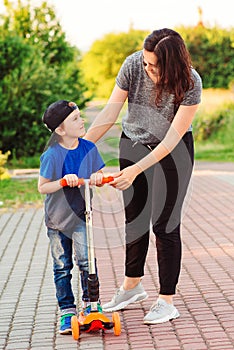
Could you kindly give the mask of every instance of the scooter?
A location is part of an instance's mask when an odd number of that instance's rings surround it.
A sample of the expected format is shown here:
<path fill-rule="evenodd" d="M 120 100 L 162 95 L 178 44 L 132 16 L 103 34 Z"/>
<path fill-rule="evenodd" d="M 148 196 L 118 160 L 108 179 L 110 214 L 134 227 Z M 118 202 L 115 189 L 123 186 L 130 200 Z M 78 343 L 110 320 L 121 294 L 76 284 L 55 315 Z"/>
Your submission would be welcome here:
<path fill-rule="evenodd" d="M 98 277 L 96 273 L 95 260 L 94 245 L 94 241 L 92 219 L 91 197 L 90 194 L 90 180 L 88 179 L 79 178 L 79 182 L 78 186 L 85 185 L 85 198 L 86 210 L 85 214 L 86 220 L 86 229 L 88 249 L 89 267 L 88 288 L 90 303 L 89 311 L 87 315 L 82 311 L 77 315 L 72 316 L 71 322 L 72 332 L 73 339 L 78 341 L 81 331 L 88 332 L 102 330 L 109 330 L 113 328 L 114 334 L 118 337 L 121 333 L 121 328 L 120 317 L 118 312 L 113 312 L 111 320 L 103 314 L 99 299 L 99 284 Z M 102 184 L 108 183 L 114 180 L 112 176 L 103 177 Z M 61 179 L 59 183 L 63 186 L 67 186 L 67 183 L 65 179 Z"/>

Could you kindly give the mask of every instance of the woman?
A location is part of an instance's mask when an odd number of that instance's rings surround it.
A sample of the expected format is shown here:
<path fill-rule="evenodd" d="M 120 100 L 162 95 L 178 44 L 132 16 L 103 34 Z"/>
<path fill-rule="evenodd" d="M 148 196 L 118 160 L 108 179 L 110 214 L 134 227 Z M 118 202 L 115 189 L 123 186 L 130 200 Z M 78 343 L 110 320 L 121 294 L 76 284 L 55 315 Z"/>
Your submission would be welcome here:
<path fill-rule="evenodd" d="M 144 267 L 149 241 L 150 222 L 156 238 L 157 255 L 160 289 L 158 299 L 144 318 L 144 324 L 152 324 L 161 323 L 179 317 L 179 312 L 173 304 L 173 296 L 176 292 L 176 287 L 180 273 L 181 255 L 181 241 L 180 234 L 181 212 L 183 203 L 192 172 L 194 156 L 192 129 L 191 124 L 201 99 L 202 82 L 199 75 L 192 66 L 191 59 L 181 35 L 173 30 L 167 28 L 153 31 L 144 41 L 143 50 L 134 53 L 126 58 L 116 78 L 116 84 L 107 104 L 97 117 L 86 134 L 85 138 L 95 142 L 103 136 L 116 121 L 124 102 L 128 99 L 128 111 L 122 120 L 122 133 L 120 141 L 120 172 L 114 174 L 115 179 L 111 185 L 123 191 L 125 207 L 126 227 L 126 243 L 125 276 L 123 284 L 117 291 L 112 300 L 103 306 L 104 311 L 114 311 L 125 307 L 130 303 L 144 300 L 148 296 L 141 283 L 144 272 Z"/>

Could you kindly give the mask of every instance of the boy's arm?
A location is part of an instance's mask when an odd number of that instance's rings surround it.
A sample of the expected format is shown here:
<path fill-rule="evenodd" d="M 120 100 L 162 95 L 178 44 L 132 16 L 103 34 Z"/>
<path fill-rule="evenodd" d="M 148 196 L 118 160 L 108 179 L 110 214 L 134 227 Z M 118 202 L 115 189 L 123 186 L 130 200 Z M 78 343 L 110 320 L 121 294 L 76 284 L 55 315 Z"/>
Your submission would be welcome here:
<path fill-rule="evenodd" d="M 60 180 L 52 181 L 41 176 L 39 176 L 38 185 L 38 189 L 39 193 L 44 194 L 54 193 L 55 192 L 62 188 L 62 186 L 60 184 Z"/>
<path fill-rule="evenodd" d="M 57 181 L 52 181 L 49 179 L 39 176 L 38 185 L 38 191 L 42 194 L 48 194 L 53 193 L 61 189 L 62 187 L 60 183 L 60 179 L 56 180 Z M 68 186 L 72 187 L 76 187 L 79 185 L 78 180 L 79 182 L 79 178 L 74 174 L 68 174 L 63 177 L 66 181 Z"/>

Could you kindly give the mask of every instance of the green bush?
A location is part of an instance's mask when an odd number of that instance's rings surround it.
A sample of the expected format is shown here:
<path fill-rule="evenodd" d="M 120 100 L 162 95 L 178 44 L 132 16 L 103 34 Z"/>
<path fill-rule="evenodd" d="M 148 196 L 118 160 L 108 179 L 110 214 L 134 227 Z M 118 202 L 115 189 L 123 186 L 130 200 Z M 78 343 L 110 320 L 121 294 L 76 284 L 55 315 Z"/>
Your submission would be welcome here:
<path fill-rule="evenodd" d="M 231 124 L 234 117 L 234 104 L 230 104 L 221 108 L 209 114 L 209 113 L 198 112 L 197 116 L 194 121 L 193 125 L 193 129 L 194 137 L 197 141 L 203 141 L 213 137 L 222 130 L 230 127 L 230 123 Z"/>
<path fill-rule="evenodd" d="M 195 153 L 195 158 L 199 160 L 229 162 L 234 162 L 234 139 L 233 135 L 234 127 L 234 104 L 229 104 L 219 108 L 220 109 L 209 114 L 207 113 L 205 114 L 199 113 L 195 119 L 194 125 Z"/>
<path fill-rule="evenodd" d="M 210 28 L 201 26 L 195 27 L 181 27 L 177 28 L 185 41 L 192 58 L 193 65 L 198 71 L 202 78 L 204 88 L 228 88 L 234 80 L 234 28 L 224 29 L 217 27 Z"/>

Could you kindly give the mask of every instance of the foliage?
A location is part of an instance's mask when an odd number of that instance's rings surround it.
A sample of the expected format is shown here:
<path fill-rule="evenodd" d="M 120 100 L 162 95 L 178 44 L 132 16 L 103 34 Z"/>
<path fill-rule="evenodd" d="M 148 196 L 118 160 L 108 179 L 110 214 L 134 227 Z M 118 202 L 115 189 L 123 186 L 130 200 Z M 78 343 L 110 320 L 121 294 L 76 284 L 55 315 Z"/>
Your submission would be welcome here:
<path fill-rule="evenodd" d="M 82 110 L 89 99 L 85 95 L 87 88 L 84 81 L 80 67 L 81 54 L 77 48 L 71 46 L 67 41 L 59 23 L 56 19 L 54 11 L 45 1 L 40 7 L 32 8 L 29 0 L 27 5 L 23 5 L 21 1 L 18 1 L 18 7 L 14 8 L 10 1 L 5 1 L 8 14 L 1 17 L 0 28 L 0 91 L 1 103 L 0 107 L 1 123 L 1 134 L 0 147 L 4 152 L 8 149 L 18 158 L 22 156 L 30 156 L 36 153 L 41 153 L 49 136 L 48 131 L 42 124 L 41 116 L 48 105 L 58 99 L 66 99 L 75 101 Z"/>
<path fill-rule="evenodd" d="M 223 110 L 223 109 L 219 111 L 219 110 L 216 111 L 211 114 L 206 114 L 199 117 L 201 118 L 196 118 L 193 125 L 194 125 L 194 136 L 198 141 L 207 140 L 211 135 L 219 130 L 227 121 L 230 116 L 230 109 L 226 108 L 228 109 Z"/>
<path fill-rule="evenodd" d="M 132 53 L 142 48 L 143 41 L 148 32 L 139 30 L 130 29 L 127 34 L 123 32 L 119 33 L 110 33 L 104 36 L 103 39 L 95 41 L 88 52 L 83 56 L 82 65 L 85 79 L 89 86 L 89 89 L 93 95 L 102 98 L 107 98 L 114 85 L 116 76 L 125 58 Z"/>
<path fill-rule="evenodd" d="M 191 55 L 194 67 L 197 69 L 202 78 L 204 88 L 228 88 L 234 81 L 234 27 L 229 30 L 216 27 L 212 28 L 208 28 L 201 26 L 194 27 L 181 27 L 177 29 L 184 39 Z"/>
<path fill-rule="evenodd" d="M 234 139 L 232 133 L 234 125 L 231 123 L 234 118 L 234 95 L 231 90 L 221 89 L 203 89 L 202 96 L 202 100 L 193 122 L 193 131 L 195 139 L 199 142 L 206 140 L 216 139 L 218 134 L 225 130 L 225 138 L 224 143 L 227 138 L 229 134 L 234 143 Z M 228 131 L 231 127 L 231 132 Z"/>
<path fill-rule="evenodd" d="M 10 0 L 5 0 L 5 4 L 7 11 L 7 15 L 3 19 L 3 28 L 5 31 L 14 33 L 18 37 L 23 38 L 26 42 L 36 47 L 43 57 L 43 61 L 49 64 L 63 64 L 70 61 L 70 56 L 73 56 L 74 52 L 74 48 L 66 41 L 65 34 L 59 22 L 57 21 L 54 8 L 49 6 L 45 1 L 38 7 L 33 8 L 30 4 L 30 0 L 25 5 L 23 0 L 18 0 L 18 6 L 14 7 Z"/>
<path fill-rule="evenodd" d="M 10 178 L 10 173 L 9 175 L 7 168 L 6 170 L 5 165 L 10 154 L 10 151 L 7 152 L 3 154 L 1 150 L 0 151 L 0 180 L 2 180 Z"/>
<path fill-rule="evenodd" d="M 37 153 L 32 156 L 23 156 L 19 158 L 15 158 L 17 157 L 13 154 L 11 158 L 11 159 L 8 160 L 7 165 L 8 169 L 38 169 L 40 166 L 40 153 L 37 154 Z"/>
<path fill-rule="evenodd" d="M 193 131 L 195 142 L 196 147 L 195 152 L 196 159 L 202 160 L 219 161 L 234 161 L 234 140 L 233 136 L 234 124 L 234 105 L 233 101 L 228 103 L 225 103 L 216 109 L 211 109 L 211 112 L 209 114 L 208 109 L 204 114 L 204 109 L 198 112 L 193 124 Z"/>

